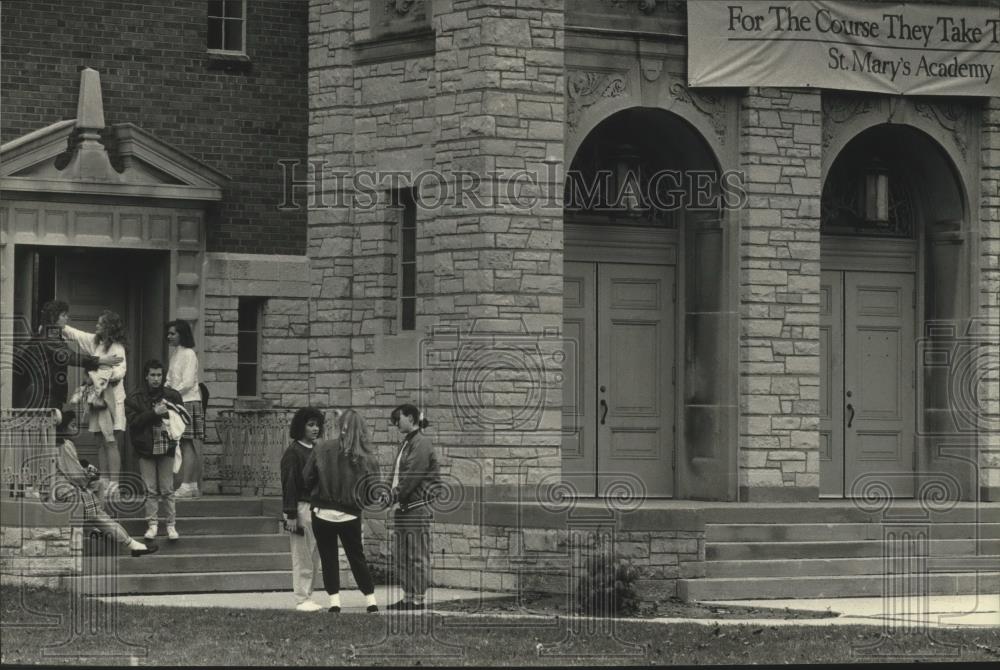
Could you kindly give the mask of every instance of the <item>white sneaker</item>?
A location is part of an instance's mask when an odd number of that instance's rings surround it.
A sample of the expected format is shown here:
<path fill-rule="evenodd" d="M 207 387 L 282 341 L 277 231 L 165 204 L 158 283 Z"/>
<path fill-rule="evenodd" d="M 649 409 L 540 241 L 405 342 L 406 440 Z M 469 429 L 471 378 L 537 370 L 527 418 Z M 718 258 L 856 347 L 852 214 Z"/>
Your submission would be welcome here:
<path fill-rule="evenodd" d="M 158 523 L 150 523 L 145 534 L 144 535 L 144 539 L 151 541 L 155 540 L 158 532 Z"/>
<path fill-rule="evenodd" d="M 174 495 L 175 498 L 191 498 L 196 497 L 190 486 L 185 483 L 183 483 L 175 490 Z"/>
<path fill-rule="evenodd" d="M 317 603 L 311 600 L 306 600 L 296 605 L 295 608 L 297 611 L 308 612 L 312 612 L 319 611 L 323 609 L 323 607 Z"/>
<path fill-rule="evenodd" d="M 167 525 L 167 532 L 168 540 L 173 541 L 179 540 L 180 536 L 176 529 L 175 525 Z"/>

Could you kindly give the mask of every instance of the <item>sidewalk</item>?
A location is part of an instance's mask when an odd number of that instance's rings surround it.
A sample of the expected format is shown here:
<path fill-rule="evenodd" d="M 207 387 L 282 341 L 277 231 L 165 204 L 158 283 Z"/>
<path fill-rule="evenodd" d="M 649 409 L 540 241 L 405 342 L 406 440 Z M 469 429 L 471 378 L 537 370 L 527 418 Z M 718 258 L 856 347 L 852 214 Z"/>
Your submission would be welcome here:
<path fill-rule="evenodd" d="M 777 609 L 783 608 L 839 613 L 837 617 L 813 619 L 772 619 L 654 618 L 641 620 L 660 623 L 693 623 L 709 625 L 799 626 L 860 625 L 912 628 L 932 627 L 937 628 L 1000 627 L 1000 594 L 958 596 L 933 596 L 905 601 L 876 598 L 798 599 L 773 600 L 713 601 L 707 604 L 723 607 L 727 605 Z M 296 602 L 291 592 L 261 592 L 257 593 L 224 593 L 122 596 L 117 598 L 120 603 L 157 606 L 292 610 Z M 501 597 L 505 594 L 485 593 L 463 589 L 431 588 L 428 594 L 428 602 L 443 602 L 452 600 Z M 365 612 L 365 599 L 357 590 L 341 592 L 343 613 Z M 471 614 L 447 611 L 440 614 L 451 616 L 550 619 L 549 615 L 506 613 L 489 613 Z M 400 599 L 397 587 L 376 586 L 376 596 L 380 609 Z M 313 601 L 325 606 L 327 602 L 325 593 L 320 589 L 313 594 Z"/>

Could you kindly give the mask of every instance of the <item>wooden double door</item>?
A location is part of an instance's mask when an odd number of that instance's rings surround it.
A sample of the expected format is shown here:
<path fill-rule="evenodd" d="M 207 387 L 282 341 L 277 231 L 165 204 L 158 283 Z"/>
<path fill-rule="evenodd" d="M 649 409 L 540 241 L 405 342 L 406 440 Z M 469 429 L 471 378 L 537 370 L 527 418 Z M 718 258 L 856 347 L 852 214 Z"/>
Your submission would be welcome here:
<path fill-rule="evenodd" d="M 126 391 L 131 392 L 141 382 L 143 361 L 156 357 L 166 365 L 164 332 L 167 313 L 169 270 L 169 255 L 161 252 L 121 251 L 83 248 L 66 250 L 47 247 L 25 248 L 18 258 L 19 272 L 15 292 L 22 296 L 22 310 L 36 320 L 41 305 L 52 298 L 66 301 L 70 306 L 70 325 L 87 332 L 94 332 L 98 318 L 105 309 L 112 310 L 122 317 L 126 331 Z M 97 464 L 97 439 L 87 431 L 87 422 L 81 417 L 84 407 L 80 407 L 80 433 L 75 440 L 79 456 Z M 70 394 L 87 379 L 82 368 L 71 366 L 67 368 L 67 381 Z M 123 470 L 138 472 L 133 451 L 126 446 L 122 455 Z"/>
<path fill-rule="evenodd" d="M 567 342 L 563 386 L 563 432 L 562 453 L 563 477 L 580 495 L 611 496 L 628 490 L 648 496 L 671 497 L 674 490 L 674 280 L 674 266 L 663 265 L 597 262 L 566 262 L 564 272 L 564 337 Z"/>
<path fill-rule="evenodd" d="M 820 493 L 829 497 L 856 497 L 863 494 L 867 486 L 874 484 L 898 497 L 912 497 L 914 493 L 915 461 L 915 314 L 914 275 L 909 273 L 828 270 L 822 272 L 820 343 L 821 364 L 820 409 Z"/>

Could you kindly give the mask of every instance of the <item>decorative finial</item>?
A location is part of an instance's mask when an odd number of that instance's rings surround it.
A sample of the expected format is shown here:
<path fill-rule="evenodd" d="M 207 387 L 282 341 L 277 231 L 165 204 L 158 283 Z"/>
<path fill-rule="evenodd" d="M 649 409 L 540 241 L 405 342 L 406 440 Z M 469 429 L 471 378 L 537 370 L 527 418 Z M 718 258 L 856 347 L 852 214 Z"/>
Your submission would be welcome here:
<path fill-rule="evenodd" d="M 81 70 L 81 83 L 78 101 L 76 125 L 80 132 L 79 142 L 75 148 L 73 157 L 63 172 L 66 177 L 83 181 L 120 182 L 122 177 L 112 166 L 105 147 L 100 140 L 100 133 L 105 127 L 100 79 L 99 72 L 89 67 Z"/>

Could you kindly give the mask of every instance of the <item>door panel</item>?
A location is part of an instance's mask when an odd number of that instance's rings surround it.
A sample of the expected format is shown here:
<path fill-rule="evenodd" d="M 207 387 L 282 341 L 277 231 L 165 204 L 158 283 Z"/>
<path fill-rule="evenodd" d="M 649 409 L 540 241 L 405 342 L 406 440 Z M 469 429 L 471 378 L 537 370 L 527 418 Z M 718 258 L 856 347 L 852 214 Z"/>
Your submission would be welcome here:
<path fill-rule="evenodd" d="M 573 344 L 565 346 L 566 357 L 563 364 L 562 453 L 563 478 L 581 495 L 596 495 L 596 387 L 594 364 L 596 360 L 596 267 L 594 263 L 566 262 L 564 269 L 563 334 L 566 341 Z"/>
<path fill-rule="evenodd" d="M 820 495 L 844 497 L 844 421 L 843 354 L 843 272 L 835 271 L 823 271 L 821 275 L 820 298 L 820 455 Z"/>
<path fill-rule="evenodd" d="M 894 496 L 912 498 L 914 487 L 915 412 L 914 407 L 914 350 L 915 324 L 914 279 L 910 274 L 865 272 L 823 271 L 821 279 L 820 342 L 821 366 L 820 409 L 820 447 L 821 495 L 847 497 L 860 495 L 865 482 L 878 480 L 888 486 Z"/>
<path fill-rule="evenodd" d="M 851 363 L 844 368 L 845 396 L 854 408 L 854 419 L 845 428 L 845 447 L 848 457 L 845 463 L 845 484 L 848 494 L 859 493 L 852 486 L 859 477 L 878 473 L 896 496 L 912 497 L 914 493 L 914 318 L 913 275 L 885 273 L 845 272 L 845 359 Z"/>
<path fill-rule="evenodd" d="M 602 495 L 612 492 L 621 475 L 638 477 L 644 483 L 646 496 L 669 496 L 673 495 L 673 407 L 671 370 L 673 359 L 673 268 L 666 266 L 601 263 L 598 270 L 598 410 L 601 415 L 597 424 L 598 464 L 598 492 Z"/>
<path fill-rule="evenodd" d="M 65 255 L 58 258 L 55 263 L 56 283 L 56 298 L 70 303 L 71 326 L 89 332 L 94 332 L 97 320 L 103 310 L 109 309 L 121 315 L 128 329 L 128 280 L 119 275 L 120 261 L 115 262 L 109 254 L 95 253 Z M 75 441 L 80 458 L 85 458 L 97 464 L 97 442 L 88 430 L 83 406 L 76 408 L 80 419 L 80 434 Z M 82 368 L 71 366 L 67 368 L 69 395 L 86 380 L 86 373 Z M 124 383 L 128 384 L 137 364 L 129 353 L 135 349 L 130 337 L 126 347 L 126 359 L 127 371 Z"/>

